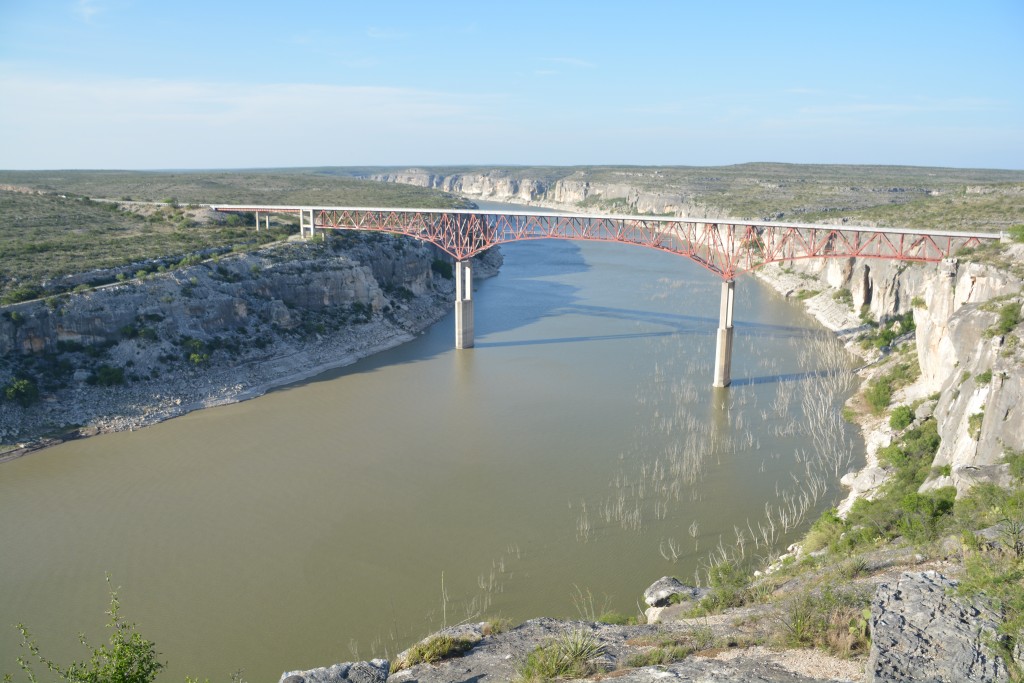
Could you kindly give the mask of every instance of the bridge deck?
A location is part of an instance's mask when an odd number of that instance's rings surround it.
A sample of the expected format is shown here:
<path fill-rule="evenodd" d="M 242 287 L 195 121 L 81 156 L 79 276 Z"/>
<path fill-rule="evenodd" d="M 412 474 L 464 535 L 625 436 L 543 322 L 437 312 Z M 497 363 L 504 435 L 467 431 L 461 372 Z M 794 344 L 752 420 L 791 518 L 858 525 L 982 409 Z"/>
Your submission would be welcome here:
<path fill-rule="evenodd" d="M 471 209 L 440 209 L 377 207 L 340 207 L 315 205 L 245 205 L 211 204 L 210 208 L 215 211 L 231 212 L 287 213 L 294 214 L 311 211 L 421 214 L 436 215 L 494 216 L 501 215 L 556 219 L 572 218 L 576 219 L 704 224 L 738 225 L 758 227 L 835 230 L 870 233 L 884 233 L 970 239 L 999 239 L 1002 233 L 977 231 L 947 231 L 892 227 L 877 227 L 842 224 L 818 224 L 791 222 L 776 222 L 730 218 L 700 218 L 648 215 L 598 214 L 559 212 L 524 207 L 522 211 Z"/>

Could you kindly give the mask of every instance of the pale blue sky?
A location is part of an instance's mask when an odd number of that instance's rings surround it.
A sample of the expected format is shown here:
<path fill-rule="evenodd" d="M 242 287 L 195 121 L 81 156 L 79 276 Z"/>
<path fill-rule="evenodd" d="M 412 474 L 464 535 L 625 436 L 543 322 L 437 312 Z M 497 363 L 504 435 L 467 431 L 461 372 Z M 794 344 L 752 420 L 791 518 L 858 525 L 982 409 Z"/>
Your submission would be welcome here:
<path fill-rule="evenodd" d="M 646 2 L 487 2 L 228 2 L 181 0 L 0 0 L 0 168 L 228 168 L 327 165 L 574 164 L 722 165 L 751 161 L 1024 168 L 1024 0 L 953 2 Z"/>

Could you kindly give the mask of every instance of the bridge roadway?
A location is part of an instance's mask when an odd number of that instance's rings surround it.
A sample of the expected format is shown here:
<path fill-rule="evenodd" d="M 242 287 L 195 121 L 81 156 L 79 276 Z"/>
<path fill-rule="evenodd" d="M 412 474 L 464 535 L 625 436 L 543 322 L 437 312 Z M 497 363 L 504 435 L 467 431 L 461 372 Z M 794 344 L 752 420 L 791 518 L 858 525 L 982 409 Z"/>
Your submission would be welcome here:
<path fill-rule="evenodd" d="M 612 242 L 642 246 L 684 256 L 723 279 L 713 387 L 726 387 L 731 382 L 731 363 L 735 277 L 768 264 L 814 258 L 870 258 L 928 263 L 951 257 L 960 249 L 1003 238 L 999 232 L 953 232 L 860 226 L 789 223 L 728 219 L 553 213 L 533 211 L 509 212 L 466 210 L 250 205 L 211 205 L 213 211 L 256 214 L 257 231 L 262 215 L 268 228 L 270 214 L 298 214 L 301 234 L 313 238 L 318 230 L 357 230 L 403 234 L 434 245 L 455 259 L 456 299 L 456 349 L 472 348 L 474 332 L 470 258 L 494 246 L 521 240 L 556 239 Z"/>

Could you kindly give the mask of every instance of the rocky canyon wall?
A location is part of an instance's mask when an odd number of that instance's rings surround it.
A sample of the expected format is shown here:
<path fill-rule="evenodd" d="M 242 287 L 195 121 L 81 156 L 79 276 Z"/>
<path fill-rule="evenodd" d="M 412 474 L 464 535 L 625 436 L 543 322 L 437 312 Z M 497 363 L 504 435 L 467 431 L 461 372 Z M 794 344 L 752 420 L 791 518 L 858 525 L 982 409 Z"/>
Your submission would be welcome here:
<path fill-rule="evenodd" d="M 1001 331 L 999 324 L 1002 309 L 1015 308 L 1020 318 L 1024 281 L 1008 269 L 954 258 L 937 264 L 909 265 L 903 263 L 866 259 L 790 262 L 786 268 L 802 276 L 806 290 L 827 288 L 849 291 L 853 312 L 862 310 L 875 320 L 888 320 L 912 311 L 916 328 L 914 338 L 921 375 L 914 388 L 936 419 L 942 441 L 933 463 L 933 474 L 925 484 L 924 490 L 954 485 L 961 493 L 978 481 L 1008 482 L 1007 468 L 1002 459 L 1006 452 L 1024 449 L 1024 355 L 1017 331 Z M 1024 245 L 1012 245 L 1006 249 L 1010 261 L 1024 262 Z"/>

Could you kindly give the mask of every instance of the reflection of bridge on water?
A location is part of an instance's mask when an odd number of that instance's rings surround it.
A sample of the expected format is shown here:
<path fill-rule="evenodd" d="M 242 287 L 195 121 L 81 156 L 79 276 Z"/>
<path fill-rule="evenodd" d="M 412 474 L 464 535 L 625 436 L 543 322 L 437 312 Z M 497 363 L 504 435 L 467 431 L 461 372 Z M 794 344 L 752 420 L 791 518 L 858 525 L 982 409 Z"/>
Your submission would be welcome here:
<path fill-rule="evenodd" d="M 358 230 L 403 234 L 432 244 L 455 258 L 456 292 L 456 348 L 472 348 L 474 334 L 470 258 L 496 245 L 523 240 L 560 239 L 609 242 L 638 245 L 684 256 L 723 278 L 716 356 L 714 386 L 725 387 L 730 381 L 735 276 L 771 263 L 816 258 L 872 258 L 913 262 L 937 262 L 954 254 L 957 250 L 1000 238 L 1000 233 L 952 232 L 855 226 L 689 218 L 453 210 L 237 205 L 214 205 L 212 209 L 225 212 L 255 212 L 258 230 L 262 213 L 268 226 L 270 213 L 298 214 L 301 235 L 314 237 L 317 230 Z"/>

